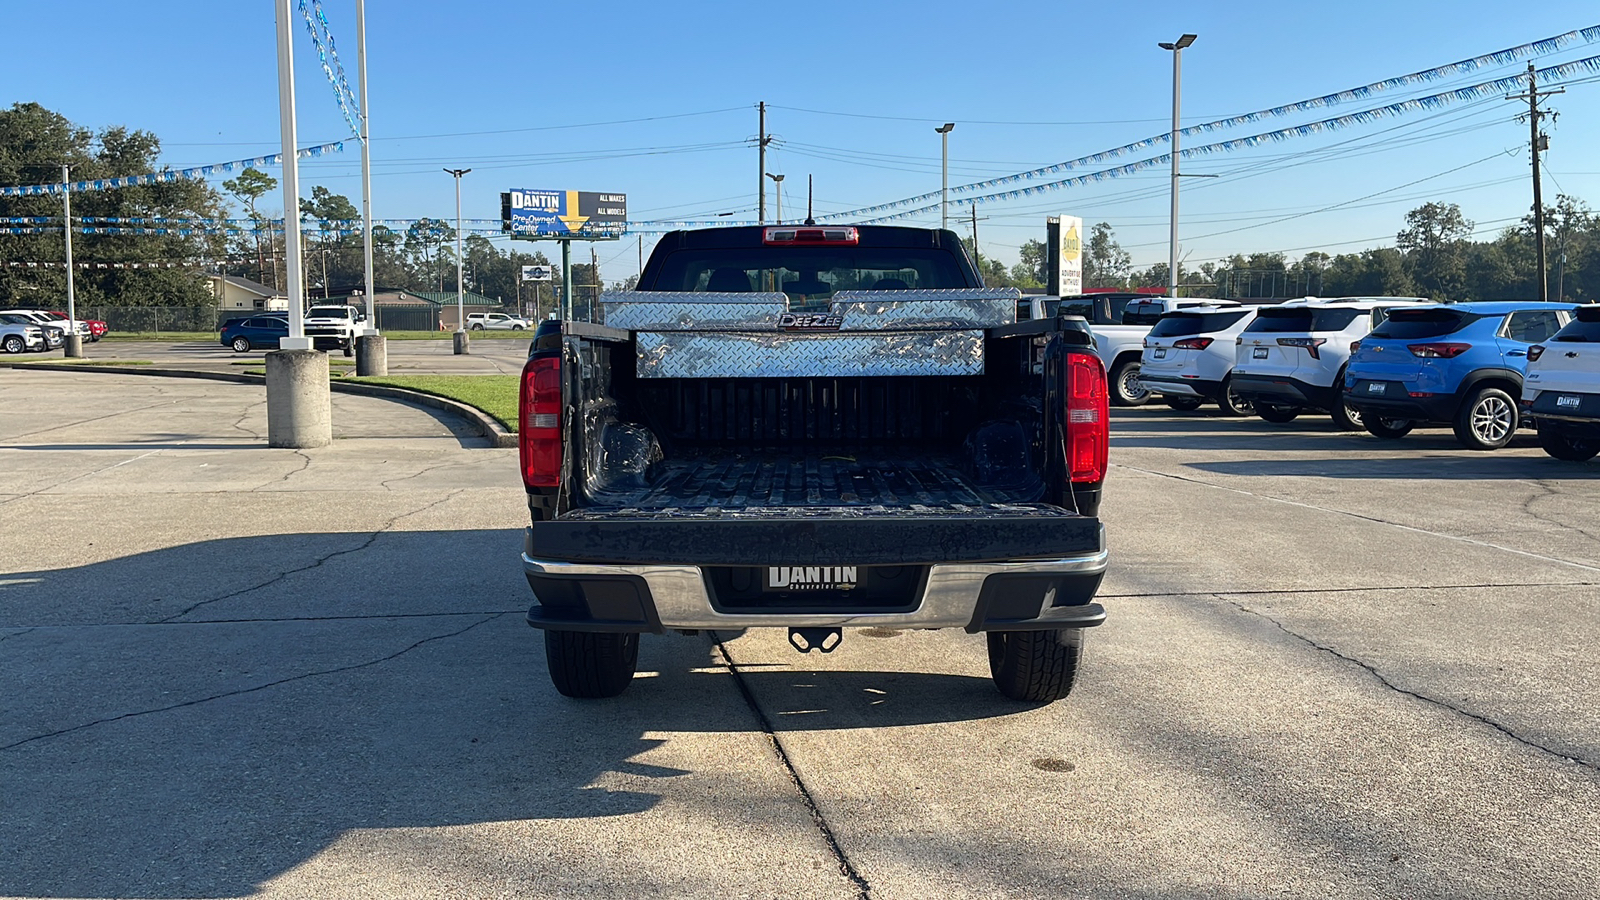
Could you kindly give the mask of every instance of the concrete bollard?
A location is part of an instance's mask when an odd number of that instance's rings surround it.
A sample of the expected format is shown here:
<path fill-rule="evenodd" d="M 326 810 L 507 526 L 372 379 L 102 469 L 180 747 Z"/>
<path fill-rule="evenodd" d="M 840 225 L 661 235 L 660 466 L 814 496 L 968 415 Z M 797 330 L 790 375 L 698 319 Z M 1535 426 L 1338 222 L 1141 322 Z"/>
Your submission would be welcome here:
<path fill-rule="evenodd" d="M 386 338 L 379 334 L 365 334 L 356 338 L 356 375 L 361 376 L 384 376 L 388 374 L 387 361 Z"/>
<path fill-rule="evenodd" d="M 331 443 L 331 398 L 328 357 L 324 352 L 312 350 L 281 350 L 266 353 L 266 379 L 269 447 L 302 449 L 326 446 Z"/>
<path fill-rule="evenodd" d="M 469 340 L 468 333 L 464 330 L 460 330 L 453 333 L 453 350 L 455 355 L 469 354 Z"/>
<path fill-rule="evenodd" d="M 81 358 L 84 356 L 83 349 L 83 341 L 82 336 L 74 332 L 66 335 L 64 343 L 64 356 L 67 358 Z"/>

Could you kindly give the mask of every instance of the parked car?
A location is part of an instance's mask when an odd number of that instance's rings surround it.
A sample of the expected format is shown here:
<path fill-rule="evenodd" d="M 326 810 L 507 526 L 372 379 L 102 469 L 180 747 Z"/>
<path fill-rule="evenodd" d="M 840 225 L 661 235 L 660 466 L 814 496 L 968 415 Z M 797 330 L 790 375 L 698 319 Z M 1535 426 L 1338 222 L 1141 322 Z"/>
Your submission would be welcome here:
<path fill-rule="evenodd" d="M 19 315 L 11 314 L 0 314 L 0 349 L 9 354 L 15 354 L 31 351 L 44 351 L 47 347 L 43 328 Z"/>
<path fill-rule="evenodd" d="M 1600 304 L 1576 307 L 1571 321 L 1547 341 L 1528 347 L 1526 377 L 1523 383 L 1521 402 L 1523 414 L 1534 422 L 1542 449 L 1556 459 L 1584 462 L 1600 453 Z"/>
<path fill-rule="evenodd" d="M 258 314 L 247 318 L 231 320 L 224 325 L 221 334 L 221 343 L 232 348 L 236 352 L 243 353 L 258 348 L 277 348 L 281 339 L 289 334 L 288 318 L 282 315 Z"/>
<path fill-rule="evenodd" d="M 504 313 L 491 312 L 487 313 L 479 312 L 467 314 L 467 326 L 469 330 L 505 330 L 522 331 L 532 327 L 531 322 L 524 318 Z"/>
<path fill-rule="evenodd" d="M 306 311 L 303 322 L 304 334 L 311 339 L 316 349 L 340 348 L 346 356 L 352 356 L 361 324 L 366 320 L 366 315 L 352 305 L 316 305 Z"/>
<path fill-rule="evenodd" d="M 1362 298 L 1305 298 L 1262 309 L 1237 340 L 1233 388 L 1240 397 L 1251 402 L 1257 415 L 1270 422 L 1287 423 L 1309 408 L 1329 412 L 1337 426 L 1347 430 L 1362 430 L 1361 413 L 1344 401 L 1344 368 L 1353 346 L 1396 307 L 1427 304 L 1424 298 L 1370 297 Z"/>
<path fill-rule="evenodd" d="M 1028 296 L 1018 301 L 1019 320 L 1078 315 L 1085 320 L 1094 336 L 1096 352 L 1107 368 L 1111 381 L 1111 403 L 1120 406 L 1141 406 L 1152 397 L 1139 378 L 1143 341 L 1160 315 L 1175 308 L 1196 307 L 1213 303 L 1202 299 L 1182 299 L 1128 292 L 1100 292 L 1063 297 L 1049 296 Z"/>
<path fill-rule="evenodd" d="M 1343 386 L 1347 403 L 1360 412 L 1365 430 L 1381 438 L 1400 438 L 1420 424 L 1449 424 L 1462 446 L 1476 450 L 1494 450 L 1509 444 L 1519 425 L 1518 400 L 1522 393 L 1530 347 L 1551 337 L 1567 323 L 1574 305 L 1524 301 L 1432 305 L 1395 310 L 1358 343 L 1347 367 Z"/>
<path fill-rule="evenodd" d="M 94 319 L 77 319 L 80 326 L 80 334 L 84 334 L 91 342 L 98 342 L 109 330 L 106 322 Z M 45 311 L 45 314 L 56 321 L 73 321 L 65 312 L 57 311 Z"/>
<path fill-rule="evenodd" d="M 50 311 L 35 309 L 15 309 L 14 312 L 28 316 L 47 329 L 54 328 L 60 330 L 63 337 L 70 331 L 74 331 L 82 338 L 92 340 L 92 333 L 86 321 L 82 320 L 73 321 L 65 316 Z"/>
<path fill-rule="evenodd" d="M 29 309 L 15 309 L 6 311 L 8 315 L 20 317 L 41 327 L 43 330 L 48 349 L 56 349 L 63 346 L 70 323 L 58 321 L 42 311 Z"/>
<path fill-rule="evenodd" d="M 1257 308 L 1233 304 L 1225 306 L 1200 306 L 1166 313 L 1159 318 L 1144 341 L 1139 378 L 1143 385 L 1176 410 L 1195 410 L 1206 402 L 1216 402 L 1224 415 L 1239 416 L 1251 414 L 1250 402 L 1234 393 L 1231 377 L 1235 362 L 1235 341 L 1257 314 Z"/>

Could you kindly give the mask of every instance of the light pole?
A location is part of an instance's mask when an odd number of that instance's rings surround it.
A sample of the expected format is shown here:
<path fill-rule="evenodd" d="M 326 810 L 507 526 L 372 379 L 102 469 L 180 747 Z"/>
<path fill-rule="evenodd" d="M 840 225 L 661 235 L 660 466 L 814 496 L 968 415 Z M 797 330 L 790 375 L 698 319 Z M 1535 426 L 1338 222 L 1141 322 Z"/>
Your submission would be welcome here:
<path fill-rule="evenodd" d="M 1172 127 L 1170 138 L 1171 170 L 1171 201 L 1169 251 L 1169 295 L 1176 298 L 1178 286 L 1178 231 L 1179 209 L 1179 143 L 1181 92 L 1181 51 L 1195 42 L 1197 35 L 1184 33 L 1175 43 L 1161 42 L 1158 46 L 1173 53 L 1173 94 Z"/>
<path fill-rule="evenodd" d="M 457 221 L 456 238 L 457 261 L 458 305 L 458 329 L 454 336 L 454 353 L 458 355 L 465 354 L 468 348 L 464 304 L 463 260 L 461 228 L 462 224 L 461 209 L 461 177 L 469 173 L 472 169 L 455 169 L 445 168 L 444 171 L 455 176 Z"/>
<path fill-rule="evenodd" d="M 948 134 L 955 128 L 955 123 L 947 123 L 940 127 L 935 128 L 936 133 L 941 134 L 942 156 L 941 211 L 941 229 L 948 229 Z"/>
<path fill-rule="evenodd" d="M 767 173 L 767 177 L 771 178 L 775 181 L 776 195 L 776 224 L 782 225 L 781 185 L 785 177 L 783 174 L 779 174 Z"/>
<path fill-rule="evenodd" d="M 75 310 L 75 297 L 74 270 L 72 252 L 72 222 L 70 202 L 69 165 L 62 165 L 62 192 L 64 208 L 65 263 L 67 300 L 69 327 L 64 343 L 64 357 L 83 357 L 82 340 L 78 332 Z"/>

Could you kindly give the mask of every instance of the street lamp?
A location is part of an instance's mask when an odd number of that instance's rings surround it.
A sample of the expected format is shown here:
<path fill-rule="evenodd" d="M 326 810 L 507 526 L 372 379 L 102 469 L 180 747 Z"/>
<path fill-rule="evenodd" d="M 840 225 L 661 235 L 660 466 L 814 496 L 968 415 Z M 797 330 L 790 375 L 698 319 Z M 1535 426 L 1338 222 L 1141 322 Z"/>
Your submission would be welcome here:
<path fill-rule="evenodd" d="M 941 229 L 948 229 L 948 134 L 955 128 L 955 123 L 947 123 L 940 127 L 935 128 L 936 133 L 941 134 L 942 154 L 941 220 Z"/>
<path fill-rule="evenodd" d="M 1169 296 L 1177 297 L 1178 282 L 1178 230 L 1179 208 L 1179 146 L 1181 83 L 1181 51 L 1195 42 L 1197 35 L 1184 33 L 1175 43 L 1161 42 L 1158 47 L 1173 52 L 1173 93 L 1172 126 L 1170 138 L 1171 170 L 1171 203 L 1169 249 Z"/>
<path fill-rule="evenodd" d="M 472 170 L 443 168 L 445 172 L 453 175 L 455 179 L 457 222 L 456 236 L 458 300 L 458 329 L 454 336 L 454 354 L 459 355 L 467 353 L 467 338 L 464 308 L 464 297 L 461 200 L 461 177 Z"/>
<path fill-rule="evenodd" d="M 775 181 L 776 193 L 776 224 L 782 225 L 781 188 L 781 184 L 785 177 L 783 174 L 779 174 L 767 173 L 767 177 L 771 178 Z"/>

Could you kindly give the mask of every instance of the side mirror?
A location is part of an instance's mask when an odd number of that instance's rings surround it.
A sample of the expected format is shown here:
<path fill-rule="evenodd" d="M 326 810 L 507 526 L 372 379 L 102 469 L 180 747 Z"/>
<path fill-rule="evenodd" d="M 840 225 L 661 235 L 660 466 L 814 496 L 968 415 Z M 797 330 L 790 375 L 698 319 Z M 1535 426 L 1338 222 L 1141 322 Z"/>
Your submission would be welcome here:
<path fill-rule="evenodd" d="M 367 316 L 363 313 L 358 313 L 356 317 L 356 322 L 363 322 L 367 320 Z"/>

